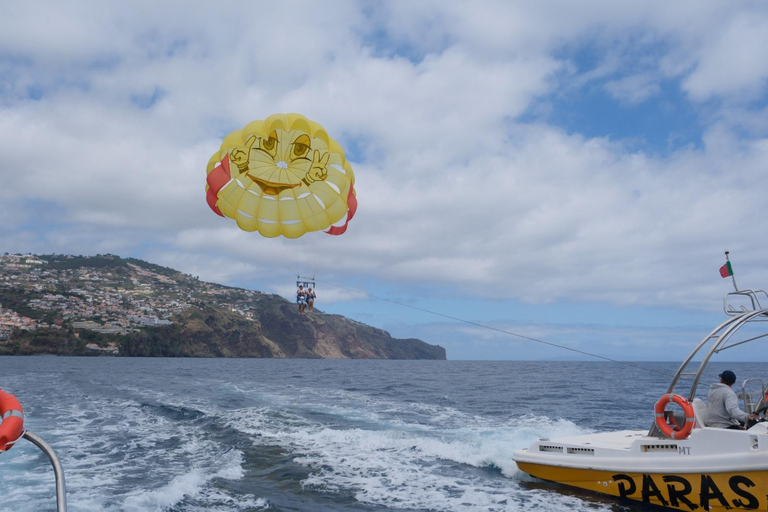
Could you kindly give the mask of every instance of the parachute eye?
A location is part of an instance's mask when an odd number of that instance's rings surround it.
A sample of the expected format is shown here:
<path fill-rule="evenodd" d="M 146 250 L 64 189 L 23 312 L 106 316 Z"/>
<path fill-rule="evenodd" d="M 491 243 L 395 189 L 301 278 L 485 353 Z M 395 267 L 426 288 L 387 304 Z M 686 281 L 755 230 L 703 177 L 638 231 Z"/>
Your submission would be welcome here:
<path fill-rule="evenodd" d="M 300 158 L 305 156 L 309 151 L 311 142 L 309 138 L 306 134 L 300 135 L 293 144 L 292 156 L 295 158 Z"/>
<path fill-rule="evenodd" d="M 268 152 L 274 157 L 275 150 L 278 142 L 277 134 L 274 129 L 266 140 L 262 139 L 261 144 L 262 142 L 262 149 Z"/>

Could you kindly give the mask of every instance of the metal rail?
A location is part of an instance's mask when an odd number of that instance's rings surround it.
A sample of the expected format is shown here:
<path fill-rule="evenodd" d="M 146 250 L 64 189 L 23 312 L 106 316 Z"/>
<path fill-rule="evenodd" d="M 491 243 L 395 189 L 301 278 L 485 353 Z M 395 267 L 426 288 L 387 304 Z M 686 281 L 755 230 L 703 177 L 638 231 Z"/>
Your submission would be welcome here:
<path fill-rule="evenodd" d="M 748 343 L 766 338 L 768 334 L 764 327 L 759 335 L 735 335 L 741 328 L 747 325 L 757 325 L 761 322 L 768 321 L 768 309 L 759 301 L 762 296 L 764 303 L 768 303 L 768 293 L 762 290 L 743 290 L 727 293 L 723 300 L 723 310 L 730 317 L 704 337 L 680 366 L 669 387 L 667 393 L 674 394 L 678 385 L 691 384 L 687 393 L 677 392 L 692 402 L 696 395 L 696 391 L 710 360 L 714 355 L 726 350 Z M 659 430 L 654 423 L 649 432 L 649 436 L 659 435 Z M 748 300 L 741 304 L 734 305 L 732 299 L 743 299 L 745 296 Z M 745 399 L 745 404 L 749 408 L 749 400 Z"/>
<path fill-rule="evenodd" d="M 23 437 L 34 444 L 46 454 L 51 462 L 55 473 L 56 485 L 57 512 L 66 512 L 67 508 L 66 501 L 66 486 L 63 468 L 54 450 L 43 439 L 28 431 L 23 434 Z"/>

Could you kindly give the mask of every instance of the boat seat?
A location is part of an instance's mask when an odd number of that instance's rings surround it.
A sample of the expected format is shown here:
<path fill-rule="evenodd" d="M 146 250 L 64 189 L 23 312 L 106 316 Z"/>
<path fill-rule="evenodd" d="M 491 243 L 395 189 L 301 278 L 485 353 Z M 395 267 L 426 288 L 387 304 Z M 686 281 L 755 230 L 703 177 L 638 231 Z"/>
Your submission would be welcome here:
<path fill-rule="evenodd" d="M 692 405 L 696 419 L 696 424 L 694 428 L 701 428 L 706 426 L 706 405 L 702 399 L 698 398 L 694 398 Z"/>

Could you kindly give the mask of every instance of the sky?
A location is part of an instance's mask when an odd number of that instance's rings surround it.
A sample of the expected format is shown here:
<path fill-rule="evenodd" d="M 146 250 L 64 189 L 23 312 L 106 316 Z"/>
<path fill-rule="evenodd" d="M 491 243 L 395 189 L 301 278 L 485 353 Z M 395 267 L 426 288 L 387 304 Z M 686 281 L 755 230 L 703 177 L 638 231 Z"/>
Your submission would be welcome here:
<path fill-rule="evenodd" d="M 381 328 L 400 338 L 417 338 L 446 348 L 449 359 L 583 359 L 602 358 L 639 361 L 680 360 L 723 319 L 723 297 L 735 284 L 717 273 L 729 249 L 738 288 L 768 288 L 768 220 L 764 209 L 768 195 L 768 5 L 762 1 L 419 1 L 391 1 L 175 2 L 0 2 L 0 237 L 3 253 L 114 254 L 168 266 L 213 282 L 294 297 L 296 275 L 316 277 L 319 309 Z M 354 170 L 359 210 L 343 236 L 311 233 L 296 240 L 260 237 L 211 212 L 205 201 L 206 165 L 226 134 L 273 113 L 300 113 L 322 125 L 343 148 Z"/>

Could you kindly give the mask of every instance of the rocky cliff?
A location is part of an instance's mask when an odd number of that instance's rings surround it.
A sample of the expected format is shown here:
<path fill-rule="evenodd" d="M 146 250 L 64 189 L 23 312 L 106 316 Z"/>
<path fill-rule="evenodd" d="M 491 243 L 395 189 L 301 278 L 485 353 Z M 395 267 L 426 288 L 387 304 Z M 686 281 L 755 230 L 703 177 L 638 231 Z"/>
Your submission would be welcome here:
<path fill-rule="evenodd" d="M 317 311 L 306 315 L 297 315 L 296 306 L 280 298 L 273 298 L 270 304 L 261 304 L 251 320 L 218 307 L 191 308 L 174 318 L 173 325 L 152 328 L 128 335 L 120 344 L 120 352 L 125 355 L 140 356 L 244 357 L 293 358 L 445 359 L 446 355 L 444 348 L 415 339 L 394 339 L 386 332 L 337 315 L 329 315 Z"/>
<path fill-rule="evenodd" d="M 200 357 L 446 359 L 445 349 L 416 339 L 394 339 L 387 332 L 344 317 L 315 310 L 311 314 L 299 315 L 294 304 L 276 295 L 204 282 L 175 270 L 134 259 L 124 259 L 117 256 L 7 255 L 0 259 L 0 318 L 0 355 L 27 354 L 92 355 Z"/>

